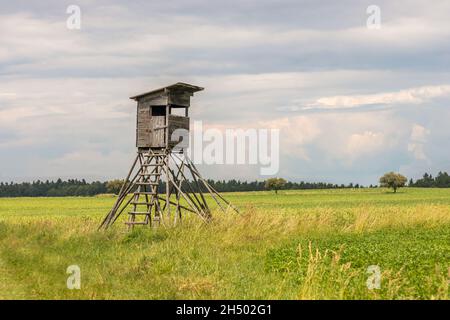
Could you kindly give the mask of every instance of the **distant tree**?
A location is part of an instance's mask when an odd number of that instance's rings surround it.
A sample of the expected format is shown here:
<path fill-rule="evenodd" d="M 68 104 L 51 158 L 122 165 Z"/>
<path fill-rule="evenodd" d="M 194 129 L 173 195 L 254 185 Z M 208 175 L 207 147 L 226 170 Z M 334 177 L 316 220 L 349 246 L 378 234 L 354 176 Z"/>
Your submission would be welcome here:
<path fill-rule="evenodd" d="M 107 182 L 106 187 L 108 193 L 112 193 L 117 195 L 119 193 L 124 181 L 119 179 L 115 179 Z"/>
<path fill-rule="evenodd" d="M 407 178 L 399 173 L 389 172 L 382 176 L 379 181 L 381 186 L 391 188 L 395 191 L 393 192 L 396 193 L 398 188 L 403 187 L 404 187 L 407 181 Z"/>
<path fill-rule="evenodd" d="M 446 188 L 450 187 L 450 177 L 447 172 L 439 172 L 437 176 L 434 178 L 435 182 L 433 186 L 435 187 L 442 188 Z"/>
<path fill-rule="evenodd" d="M 435 180 L 431 174 L 425 173 L 422 178 L 417 180 L 414 185 L 416 187 L 425 187 L 423 188 L 435 187 Z"/>
<path fill-rule="evenodd" d="M 279 190 L 285 187 L 286 183 L 287 183 L 285 179 L 281 178 L 270 178 L 266 180 L 265 184 L 265 188 L 269 190 L 275 190 L 276 195 L 278 191 Z"/>

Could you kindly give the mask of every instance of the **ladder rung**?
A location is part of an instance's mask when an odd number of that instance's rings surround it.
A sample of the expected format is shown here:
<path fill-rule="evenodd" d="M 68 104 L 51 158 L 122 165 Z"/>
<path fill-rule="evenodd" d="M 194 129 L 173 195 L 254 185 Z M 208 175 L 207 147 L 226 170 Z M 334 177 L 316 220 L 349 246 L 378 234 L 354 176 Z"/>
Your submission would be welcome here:
<path fill-rule="evenodd" d="M 135 184 L 140 185 L 149 185 L 158 186 L 159 184 L 159 182 L 138 182 Z"/>
<path fill-rule="evenodd" d="M 126 223 L 125 221 L 125 224 L 130 225 L 146 225 L 149 223 L 145 222 L 131 222 L 127 221 Z"/>
<path fill-rule="evenodd" d="M 147 205 L 149 206 L 154 205 L 152 203 L 148 202 L 130 202 L 130 204 L 135 205 Z"/>
<path fill-rule="evenodd" d="M 162 174 L 160 173 L 140 173 L 140 176 L 159 176 Z"/>
<path fill-rule="evenodd" d="M 134 194 L 138 194 L 149 195 L 155 195 L 158 193 L 154 192 L 147 192 L 141 191 L 138 191 L 134 192 Z"/>
<path fill-rule="evenodd" d="M 153 166 L 162 166 L 165 164 L 163 163 L 145 163 L 140 166 L 146 167 Z"/>
<path fill-rule="evenodd" d="M 131 215 L 148 215 L 152 214 L 150 212 L 136 211 L 132 211 L 128 213 Z"/>

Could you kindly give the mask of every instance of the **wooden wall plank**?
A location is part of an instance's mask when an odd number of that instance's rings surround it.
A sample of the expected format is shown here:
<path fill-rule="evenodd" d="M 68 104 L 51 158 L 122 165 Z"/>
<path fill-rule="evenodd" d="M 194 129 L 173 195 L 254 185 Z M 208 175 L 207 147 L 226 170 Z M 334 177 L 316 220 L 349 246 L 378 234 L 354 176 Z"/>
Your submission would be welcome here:
<path fill-rule="evenodd" d="M 150 106 L 145 103 L 139 103 L 137 113 L 137 147 L 151 147 L 151 123 Z"/>
<path fill-rule="evenodd" d="M 185 117 L 176 115 L 169 115 L 169 138 L 171 138 L 174 131 L 178 129 L 185 129 L 189 131 L 189 117 Z M 172 147 L 178 144 L 180 142 L 178 141 L 173 141 L 169 140 L 169 146 Z"/>
<path fill-rule="evenodd" d="M 152 136 L 151 147 L 165 147 L 165 116 L 154 116 L 151 121 L 152 129 Z"/>

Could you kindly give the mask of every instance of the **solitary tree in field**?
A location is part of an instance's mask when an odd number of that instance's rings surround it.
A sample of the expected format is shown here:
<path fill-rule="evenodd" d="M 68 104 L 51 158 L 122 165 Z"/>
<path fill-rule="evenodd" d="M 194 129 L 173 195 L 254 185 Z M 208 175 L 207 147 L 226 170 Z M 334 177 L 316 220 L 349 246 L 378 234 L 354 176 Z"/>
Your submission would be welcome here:
<path fill-rule="evenodd" d="M 407 181 L 407 178 L 399 173 L 389 172 L 382 176 L 379 181 L 381 186 L 384 187 L 391 188 L 395 191 L 393 192 L 396 193 L 397 189 L 401 187 L 404 187 Z"/>
<path fill-rule="evenodd" d="M 265 188 L 269 190 L 275 190 L 276 195 L 278 191 L 278 190 L 282 189 L 286 184 L 287 183 L 285 179 L 281 178 L 270 178 L 266 180 L 265 184 Z"/>

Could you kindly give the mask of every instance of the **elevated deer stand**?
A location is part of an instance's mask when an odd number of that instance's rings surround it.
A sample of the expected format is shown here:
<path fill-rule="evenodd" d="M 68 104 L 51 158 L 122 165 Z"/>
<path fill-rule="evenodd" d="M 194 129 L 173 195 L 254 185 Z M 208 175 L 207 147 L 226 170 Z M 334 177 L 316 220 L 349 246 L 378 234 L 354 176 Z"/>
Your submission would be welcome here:
<path fill-rule="evenodd" d="M 178 83 L 173 85 L 142 94 L 131 98 L 137 101 L 137 137 L 136 142 L 138 150 L 137 155 L 121 189 L 113 207 L 104 219 L 99 228 L 108 229 L 128 207 L 128 221 L 125 222 L 130 229 L 137 225 L 160 225 L 174 224 L 181 222 L 183 210 L 197 214 L 203 221 L 208 222 L 212 216 L 203 192 L 209 193 L 212 198 L 224 212 L 230 206 L 234 211 L 238 211 L 215 190 L 200 174 L 194 164 L 185 153 L 185 148 L 177 147 L 180 141 L 171 139 L 175 130 L 184 129 L 185 136 L 189 129 L 188 109 L 190 105 L 190 98 L 194 92 L 203 90 L 203 88 L 182 83 Z M 184 108 L 184 116 L 171 114 L 175 108 Z M 166 183 L 163 191 L 163 186 L 162 179 Z"/>

